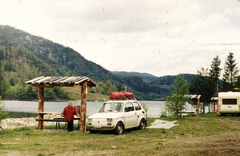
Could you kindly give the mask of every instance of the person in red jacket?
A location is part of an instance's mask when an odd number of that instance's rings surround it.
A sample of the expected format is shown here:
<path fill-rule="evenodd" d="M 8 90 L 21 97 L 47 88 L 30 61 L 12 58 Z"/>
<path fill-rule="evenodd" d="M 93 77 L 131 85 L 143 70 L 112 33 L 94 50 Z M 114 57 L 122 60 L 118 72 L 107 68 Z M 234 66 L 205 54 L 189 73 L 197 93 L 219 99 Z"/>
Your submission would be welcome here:
<path fill-rule="evenodd" d="M 74 115 L 76 115 L 77 114 L 75 108 L 73 107 L 73 103 L 70 101 L 67 107 L 64 108 L 63 112 L 64 118 L 65 120 L 69 120 L 68 123 L 68 131 L 73 131 L 73 125 Z"/>

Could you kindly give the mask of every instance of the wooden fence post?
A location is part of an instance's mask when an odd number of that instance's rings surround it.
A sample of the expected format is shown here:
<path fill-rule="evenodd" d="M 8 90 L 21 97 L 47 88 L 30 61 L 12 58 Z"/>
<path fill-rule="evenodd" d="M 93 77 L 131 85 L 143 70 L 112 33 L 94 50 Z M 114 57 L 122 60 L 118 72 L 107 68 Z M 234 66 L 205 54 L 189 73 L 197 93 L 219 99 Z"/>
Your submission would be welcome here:
<path fill-rule="evenodd" d="M 215 112 L 215 99 L 213 99 L 213 112 Z"/>
<path fill-rule="evenodd" d="M 199 111 L 199 100 L 200 98 L 197 99 L 196 114 L 196 117 L 198 117 Z"/>

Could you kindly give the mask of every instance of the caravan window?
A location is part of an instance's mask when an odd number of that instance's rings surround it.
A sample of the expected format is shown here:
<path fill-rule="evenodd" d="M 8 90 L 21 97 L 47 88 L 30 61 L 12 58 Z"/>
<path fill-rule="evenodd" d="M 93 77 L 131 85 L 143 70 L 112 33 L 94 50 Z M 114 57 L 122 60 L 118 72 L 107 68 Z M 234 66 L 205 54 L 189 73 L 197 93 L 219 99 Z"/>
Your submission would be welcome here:
<path fill-rule="evenodd" d="M 237 103 L 237 99 L 222 99 L 222 104 L 225 105 L 236 105 Z"/>

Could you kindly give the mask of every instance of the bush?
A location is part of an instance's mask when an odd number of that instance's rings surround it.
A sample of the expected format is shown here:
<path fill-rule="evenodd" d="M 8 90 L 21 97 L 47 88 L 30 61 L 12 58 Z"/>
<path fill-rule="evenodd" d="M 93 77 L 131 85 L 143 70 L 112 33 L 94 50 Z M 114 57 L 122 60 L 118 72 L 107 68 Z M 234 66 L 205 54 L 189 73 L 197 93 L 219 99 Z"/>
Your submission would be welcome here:
<path fill-rule="evenodd" d="M 8 118 L 8 113 L 6 107 L 5 109 L 5 104 L 2 100 L 1 102 L 1 96 L 0 98 L 0 129 L 2 129 L 1 125 L 1 121 L 4 119 Z"/>

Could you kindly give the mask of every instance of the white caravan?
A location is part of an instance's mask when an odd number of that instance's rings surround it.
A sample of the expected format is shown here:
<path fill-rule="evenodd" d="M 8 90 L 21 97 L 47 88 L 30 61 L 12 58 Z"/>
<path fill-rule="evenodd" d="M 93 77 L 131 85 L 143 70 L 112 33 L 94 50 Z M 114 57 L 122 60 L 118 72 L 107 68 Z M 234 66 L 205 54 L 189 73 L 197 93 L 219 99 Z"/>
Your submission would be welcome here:
<path fill-rule="evenodd" d="M 231 114 L 235 114 L 240 115 L 240 92 L 219 92 L 218 100 L 219 104 L 219 111 L 221 114 L 222 115 Z"/>

